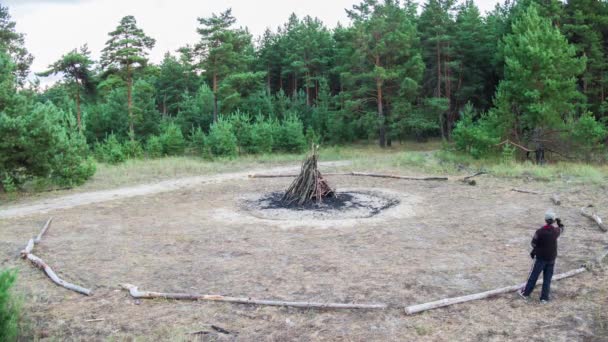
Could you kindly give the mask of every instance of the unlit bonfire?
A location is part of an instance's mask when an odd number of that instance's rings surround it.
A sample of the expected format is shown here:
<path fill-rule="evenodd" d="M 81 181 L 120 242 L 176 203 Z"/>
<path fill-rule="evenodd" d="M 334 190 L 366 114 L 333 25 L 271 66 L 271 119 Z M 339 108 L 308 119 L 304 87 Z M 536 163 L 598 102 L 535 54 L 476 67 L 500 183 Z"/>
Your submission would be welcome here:
<path fill-rule="evenodd" d="M 326 198 L 336 197 L 336 191 L 331 188 L 318 169 L 317 161 L 318 157 L 317 147 L 313 146 L 312 151 L 303 164 L 299 174 L 286 191 L 282 198 L 282 202 L 288 206 L 295 205 L 301 206 L 314 203 L 319 204 Z"/>

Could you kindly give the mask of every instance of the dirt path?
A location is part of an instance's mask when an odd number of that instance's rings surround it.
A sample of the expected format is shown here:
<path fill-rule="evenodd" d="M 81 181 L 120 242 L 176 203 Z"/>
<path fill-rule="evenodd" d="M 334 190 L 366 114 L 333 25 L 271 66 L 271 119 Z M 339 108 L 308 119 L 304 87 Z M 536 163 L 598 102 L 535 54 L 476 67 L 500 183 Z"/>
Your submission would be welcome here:
<path fill-rule="evenodd" d="M 173 191 L 192 186 L 204 184 L 210 184 L 232 180 L 246 178 L 249 174 L 262 172 L 267 173 L 277 173 L 297 171 L 301 166 L 289 166 L 277 167 L 269 169 L 255 169 L 247 171 L 214 175 L 208 175 L 173 179 L 151 184 L 144 184 L 107 190 L 88 192 L 69 195 L 51 199 L 47 199 L 26 204 L 22 204 L 0 208 L 0 219 L 26 216 L 34 214 L 45 213 L 55 210 L 68 208 L 119 199 Z M 320 163 L 320 166 L 327 167 L 336 167 L 349 165 L 351 161 L 337 161 L 333 162 L 326 162 Z"/>

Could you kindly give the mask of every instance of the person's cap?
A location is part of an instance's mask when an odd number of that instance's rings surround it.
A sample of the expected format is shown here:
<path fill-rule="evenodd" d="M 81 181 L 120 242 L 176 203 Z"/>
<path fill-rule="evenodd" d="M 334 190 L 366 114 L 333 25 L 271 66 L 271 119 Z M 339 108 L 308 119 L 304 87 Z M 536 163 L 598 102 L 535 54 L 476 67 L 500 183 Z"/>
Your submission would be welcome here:
<path fill-rule="evenodd" d="M 551 209 L 550 209 L 546 211 L 545 216 L 545 220 L 555 220 L 556 216 L 555 212 Z"/>

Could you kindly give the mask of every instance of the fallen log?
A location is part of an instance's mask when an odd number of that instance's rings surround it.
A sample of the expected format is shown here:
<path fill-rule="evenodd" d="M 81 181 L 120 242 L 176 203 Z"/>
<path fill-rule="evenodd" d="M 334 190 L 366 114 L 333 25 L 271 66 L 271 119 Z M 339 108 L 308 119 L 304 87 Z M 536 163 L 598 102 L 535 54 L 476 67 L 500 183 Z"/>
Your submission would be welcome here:
<path fill-rule="evenodd" d="M 361 176 L 381 178 L 385 178 L 402 179 L 407 180 L 430 181 L 446 181 L 449 179 L 446 177 L 420 177 L 402 176 L 398 175 L 378 174 L 372 173 L 354 172 L 354 171 L 350 173 L 350 175 L 355 176 Z"/>
<path fill-rule="evenodd" d="M 137 286 L 129 284 L 120 284 L 122 288 L 128 291 L 133 298 L 142 299 L 152 299 L 156 298 L 182 300 L 195 300 L 247 304 L 271 306 L 279 306 L 305 308 L 332 309 L 385 309 L 389 306 L 385 304 L 367 304 L 345 303 L 326 303 L 304 302 L 279 301 L 275 300 L 262 300 L 250 298 L 238 297 L 233 297 L 218 295 L 210 295 L 179 293 L 168 293 L 145 291 L 140 291 Z"/>
<path fill-rule="evenodd" d="M 525 283 L 514 285 L 465 296 L 449 298 L 422 304 L 413 305 L 405 308 L 405 314 L 410 315 L 429 310 L 452 305 L 486 298 L 505 293 L 517 291 L 524 287 Z M 552 280 L 556 281 L 576 275 L 586 271 L 586 267 L 582 267 L 570 271 L 553 276 Z M 542 280 L 537 283 L 537 285 L 542 284 Z"/>
<path fill-rule="evenodd" d="M 553 194 L 550 199 L 553 203 L 553 204 L 558 206 L 561 205 L 561 201 L 559 195 L 557 194 Z"/>
<path fill-rule="evenodd" d="M 540 195 L 541 193 L 536 191 L 521 189 L 516 188 L 512 188 L 511 190 L 517 192 L 523 193 L 532 194 Z"/>
<path fill-rule="evenodd" d="M 588 213 L 585 211 L 585 207 L 581 207 L 581 215 L 590 219 L 594 221 L 603 232 L 607 232 L 608 230 L 608 229 L 602 221 L 602 219 L 595 213 Z M 587 207 L 594 207 L 591 205 Z"/>
<path fill-rule="evenodd" d="M 91 295 L 91 290 L 82 287 L 68 282 L 62 279 L 55 273 L 51 267 L 46 264 L 43 260 L 30 253 L 25 256 L 29 260 L 36 266 L 44 271 L 49 278 L 58 285 L 73 291 L 89 296 Z"/>
<path fill-rule="evenodd" d="M 41 243 L 40 242 L 42 238 L 46 232 L 50 227 L 53 217 L 50 217 L 47 221 L 43 227 L 41 231 L 34 240 L 35 244 Z"/>

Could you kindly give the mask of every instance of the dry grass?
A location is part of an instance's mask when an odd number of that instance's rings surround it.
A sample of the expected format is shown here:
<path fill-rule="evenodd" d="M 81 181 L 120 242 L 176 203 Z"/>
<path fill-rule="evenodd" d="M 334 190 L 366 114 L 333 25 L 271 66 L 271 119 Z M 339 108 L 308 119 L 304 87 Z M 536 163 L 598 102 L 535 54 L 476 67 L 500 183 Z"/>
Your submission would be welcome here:
<path fill-rule="evenodd" d="M 144 290 L 201 292 L 262 298 L 346 302 L 384 302 L 396 305 L 412 304 L 522 282 L 530 263 L 527 251 L 529 239 L 549 201 L 545 198 L 508 191 L 521 183 L 483 176 L 476 188 L 453 182 L 444 183 L 338 177 L 330 180 L 339 187 L 387 188 L 421 198 L 413 216 L 405 220 L 388 215 L 347 225 L 334 224 L 317 227 L 302 221 L 290 226 L 249 217 L 240 211 L 237 200 L 241 193 L 270 191 L 287 187 L 289 179 L 242 180 L 194 187 L 187 190 L 108 202 L 58 211 L 54 225 L 37 252 L 68 280 L 92 287 L 96 295 L 84 298 L 51 284 L 40 271 L 13 257 L 46 218 L 44 214 L 0 222 L 2 264 L 20 267 L 21 275 L 18 286 L 27 300 L 25 306 L 31 320 L 31 339 L 48 336 L 52 340 L 89 340 L 186 341 L 197 340 L 190 332 L 204 330 L 209 332 L 198 340 L 322 340 L 512 341 L 528 341 L 531 335 L 540 340 L 568 341 L 605 336 L 602 303 L 606 303 L 605 270 L 567 280 L 554 285 L 555 301 L 547 306 L 521 302 L 514 294 L 406 317 L 400 308 L 377 312 L 301 310 L 240 305 L 154 300 L 135 301 L 117 287 L 118 282 L 132 282 Z M 599 208 L 608 208 L 608 196 L 594 188 L 580 185 L 568 187 L 561 213 L 569 228 L 562 240 L 558 272 L 576 267 L 608 243 L 608 235 L 601 233 L 578 215 L 576 207 L 592 198 Z M 229 336 L 212 330 L 209 325 L 217 325 L 231 332 Z M 547 183 L 532 183 L 533 188 L 543 190 Z M 84 322 L 94 318 L 105 318 L 100 322 Z"/>

